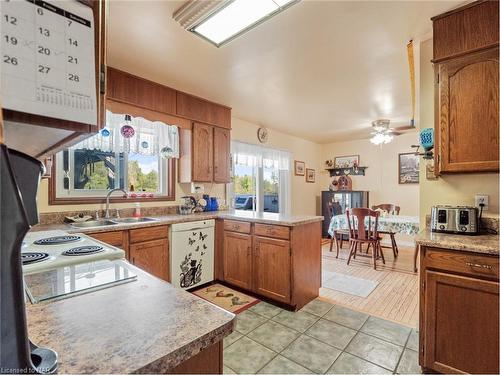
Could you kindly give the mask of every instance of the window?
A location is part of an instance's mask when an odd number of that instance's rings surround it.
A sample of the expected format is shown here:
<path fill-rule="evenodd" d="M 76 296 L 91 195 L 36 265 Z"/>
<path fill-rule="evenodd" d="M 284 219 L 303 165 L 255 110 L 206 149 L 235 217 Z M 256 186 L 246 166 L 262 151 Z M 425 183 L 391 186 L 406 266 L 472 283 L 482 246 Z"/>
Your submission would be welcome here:
<path fill-rule="evenodd" d="M 116 115 L 108 112 L 106 127 L 107 133 L 104 137 L 102 132 L 56 154 L 54 166 L 55 171 L 51 185 L 50 204 L 57 204 L 59 199 L 63 204 L 73 200 L 83 203 L 95 201 L 102 201 L 110 189 L 121 188 L 129 192 L 133 190 L 141 199 L 174 200 L 173 170 L 173 159 L 162 157 L 164 145 L 167 141 L 169 155 L 176 155 L 179 147 L 170 133 L 168 138 L 163 136 L 164 129 L 157 131 L 158 127 L 170 127 L 161 123 L 152 123 L 144 119 L 127 117 L 135 131 L 134 138 L 126 139 L 120 134 L 120 129 L 124 122 L 124 115 Z M 173 126 L 174 134 L 177 134 L 177 128 Z"/>
<path fill-rule="evenodd" d="M 240 142 L 232 142 L 233 168 L 232 191 L 234 207 L 237 210 L 290 214 L 290 154 L 284 151 L 272 149 L 256 145 L 252 145 Z"/>

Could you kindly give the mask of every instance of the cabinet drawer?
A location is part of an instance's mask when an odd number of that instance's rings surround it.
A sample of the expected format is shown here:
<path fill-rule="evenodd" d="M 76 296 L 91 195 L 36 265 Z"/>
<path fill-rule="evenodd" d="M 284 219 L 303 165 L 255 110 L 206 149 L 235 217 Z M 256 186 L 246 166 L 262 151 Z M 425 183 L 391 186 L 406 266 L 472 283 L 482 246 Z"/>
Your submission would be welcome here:
<path fill-rule="evenodd" d="M 425 255 L 425 268 L 434 268 L 447 271 L 452 271 L 474 276 L 480 276 L 498 279 L 499 275 L 499 261 L 497 257 L 477 254 L 456 252 L 438 249 L 426 248 Z"/>
<path fill-rule="evenodd" d="M 236 221 L 230 220 L 224 220 L 224 230 L 243 233 L 250 233 L 250 226 L 251 226 L 249 222 Z"/>
<path fill-rule="evenodd" d="M 130 243 L 134 243 L 141 242 L 168 237 L 168 226 L 164 225 L 165 226 L 158 226 L 143 228 L 135 229 L 131 229 L 129 237 L 130 239 Z"/>
<path fill-rule="evenodd" d="M 98 233 L 88 234 L 89 236 L 94 238 L 107 244 L 118 247 L 123 248 L 124 244 L 124 235 L 126 235 L 127 234 L 123 231 L 114 231 L 110 232 L 104 232 Z"/>
<path fill-rule="evenodd" d="M 275 225 L 259 224 L 255 224 L 255 235 L 270 237 L 284 239 L 290 239 L 290 230 L 288 227 Z"/>

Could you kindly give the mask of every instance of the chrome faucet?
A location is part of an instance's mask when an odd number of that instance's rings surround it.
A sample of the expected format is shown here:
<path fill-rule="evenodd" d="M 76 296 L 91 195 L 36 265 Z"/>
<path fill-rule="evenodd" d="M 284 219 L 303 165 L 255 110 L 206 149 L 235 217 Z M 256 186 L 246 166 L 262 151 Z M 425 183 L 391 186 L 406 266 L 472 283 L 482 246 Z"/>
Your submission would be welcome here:
<path fill-rule="evenodd" d="M 107 194 L 106 199 L 106 203 L 105 218 L 108 219 L 110 218 L 109 211 L 109 202 L 111 194 L 116 191 L 122 191 L 127 198 L 128 194 L 124 189 L 120 188 L 114 188 L 116 189 L 111 189 Z"/>

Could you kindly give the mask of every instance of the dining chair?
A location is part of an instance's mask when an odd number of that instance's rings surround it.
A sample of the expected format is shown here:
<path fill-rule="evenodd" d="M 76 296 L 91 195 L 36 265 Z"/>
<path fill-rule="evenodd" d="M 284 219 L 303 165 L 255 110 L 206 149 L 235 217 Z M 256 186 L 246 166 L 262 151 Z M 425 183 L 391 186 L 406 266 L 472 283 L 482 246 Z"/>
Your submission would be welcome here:
<path fill-rule="evenodd" d="M 329 251 L 332 252 L 333 246 L 334 241 L 336 245 L 336 259 L 339 255 L 339 249 L 342 248 L 343 243 L 344 239 L 344 235 L 348 236 L 349 234 L 348 229 L 335 229 L 331 238 Z M 329 202 L 328 205 L 332 219 L 336 215 L 340 215 L 342 212 L 342 208 L 338 202 Z"/>
<path fill-rule="evenodd" d="M 380 205 L 376 205 L 372 206 L 372 210 L 379 210 L 384 211 L 391 215 L 399 215 L 400 209 L 400 207 L 396 205 L 392 204 L 378 204 Z M 397 257 L 399 252 L 398 249 L 395 237 L 396 232 L 388 231 L 379 231 L 380 234 L 385 235 L 389 235 L 391 240 L 391 246 L 393 253 L 394 257 Z M 384 246 L 382 247 L 386 247 L 388 246 Z"/>
<path fill-rule="evenodd" d="M 372 251 L 373 265 L 376 271 L 376 261 L 381 258 L 384 265 L 385 264 L 385 260 L 380 243 L 380 237 L 378 231 L 378 220 L 381 212 L 366 208 L 353 208 L 346 210 L 346 213 L 349 230 L 350 253 L 346 264 L 349 264 L 352 257 L 356 258 L 356 253 L 359 247 L 362 254 L 362 245 L 365 244 L 373 249 Z M 369 222 L 365 222 L 367 217 Z"/>

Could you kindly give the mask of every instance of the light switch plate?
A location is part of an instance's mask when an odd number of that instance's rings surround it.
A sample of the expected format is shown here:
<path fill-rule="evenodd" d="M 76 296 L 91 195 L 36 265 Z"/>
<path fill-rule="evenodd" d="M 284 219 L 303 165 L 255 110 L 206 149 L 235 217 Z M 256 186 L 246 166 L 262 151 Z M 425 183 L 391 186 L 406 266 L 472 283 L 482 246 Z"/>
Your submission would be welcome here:
<path fill-rule="evenodd" d="M 489 206 L 489 196 L 484 194 L 477 193 L 475 196 L 475 206 L 479 208 L 480 208 L 480 203 L 482 203 L 484 204 L 483 211 L 487 211 Z"/>

